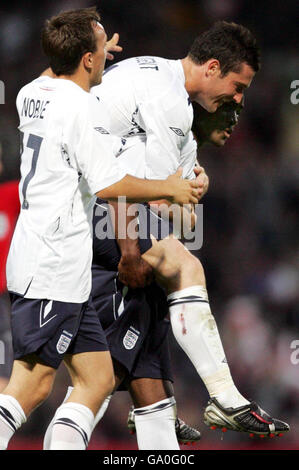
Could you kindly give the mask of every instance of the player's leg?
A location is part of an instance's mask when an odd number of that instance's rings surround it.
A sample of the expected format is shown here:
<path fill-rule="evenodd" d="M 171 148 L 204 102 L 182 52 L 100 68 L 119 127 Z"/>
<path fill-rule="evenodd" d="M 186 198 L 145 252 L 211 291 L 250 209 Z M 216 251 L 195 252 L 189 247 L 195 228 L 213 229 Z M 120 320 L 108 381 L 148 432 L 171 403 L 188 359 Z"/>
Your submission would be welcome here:
<path fill-rule="evenodd" d="M 174 397 L 174 392 L 172 383 L 170 381 L 159 379 L 145 378 L 141 378 L 131 381 L 129 389 L 134 404 L 129 412 L 127 425 L 131 434 L 135 434 L 136 430 L 135 415 L 135 408 L 141 408 L 152 405 L 172 397 Z M 179 444 L 194 444 L 200 440 L 200 432 L 187 424 L 181 419 L 177 417 L 175 421 L 175 431 Z M 158 420 L 157 420 L 152 423 L 154 428 L 152 435 L 155 436 L 160 433 L 161 429 Z"/>
<path fill-rule="evenodd" d="M 94 427 L 94 419 L 100 407 L 108 395 L 110 395 L 114 386 L 114 378 L 111 357 L 109 351 L 93 351 L 65 357 L 65 363 L 70 374 L 73 386 L 70 396 L 67 399 L 56 411 L 51 434 L 50 450 L 62 450 L 67 449 L 84 450 L 88 445 L 89 440 Z"/>
<path fill-rule="evenodd" d="M 169 321 L 164 318 L 167 313 L 167 304 L 164 291 L 155 283 L 146 288 L 146 301 L 150 307 L 151 319 L 147 335 L 143 343 L 142 348 L 131 371 L 128 387 L 135 407 L 131 414 L 136 430 L 139 449 L 177 449 L 180 441 L 192 438 L 198 440 L 201 435 L 176 417 L 176 405 L 172 383 L 171 364 L 168 343 Z"/>
<path fill-rule="evenodd" d="M 79 355 L 83 352 L 93 349 L 93 343 L 97 349 L 97 339 L 95 336 L 99 323 L 99 318 L 101 319 L 104 329 L 115 322 L 115 317 L 122 302 L 122 294 L 116 288 L 116 280 L 117 272 L 105 272 L 102 267 L 96 270 L 96 265 L 93 271 L 93 290 L 95 303 L 90 301 L 76 338 L 69 350 L 74 356 Z M 56 412 L 54 417 L 48 426 L 44 438 L 43 446 L 44 450 L 49 450 L 51 443 L 53 426 L 56 419 L 57 413 L 65 403 L 69 401 L 69 398 L 73 391 L 73 387 L 69 387 L 63 402 Z M 92 430 L 103 416 L 109 404 L 111 397 L 111 390 L 105 397 L 100 407 L 94 415 Z M 103 350 L 109 350 L 103 330 L 102 333 Z M 102 374 L 101 366 L 94 374 L 95 377 Z"/>
<path fill-rule="evenodd" d="M 114 388 L 113 392 L 115 392 L 121 384 L 126 377 L 127 376 L 127 372 L 123 365 L 118 362 L 117 360 L 113 359 L 112 359 L 114 374 L 115 385 Z M 94 424 L 94 428 L 96 427 L 99 422 L 103 417 L 109 405 L 110 401 L 112 397 L 112 392 L 111 394 L 107 396 L 105 400 L 103 402 L 95 417 Z"/>
<path fill-rule="evenodd" d="M 113 391 L 115 383 L 111 356 L 109 351 L 95 351 L 72 355 L 67 355 L 64 362 L 70 374 L 73 386 L 73 389 L 66 402 L 80 403 L 90 409 L 94 415 L 98 412 L 100 406 L 105 398 Z M 95 377 L 95 371 L 97 372 Z"/>
<path fill-rule="evenodd" d="M 97 412 L 94 416 L 92 427 L 91 434 L 99 422 L 103 417 L 110 403 L 112 396 L 113 392 L 123 380 L 125 376 L 125 371 L 121 372 L 119 367 L 115 365 L 115 363 L 113 360 L 114 374 L 114 382 L 115 384 L 114 389 L 112 392 L 108 392 L 108 395 L 103 399 Z M 67 392 L 61 405 L 56 412 L 52 420 L 49 424 L 46 431 L 44 438 L 43 445 L 43 450 L 50 450 L 52 436 L 53 426 L 56 420 L 57 413 L 65 403 L 72 402 L 77 396 L 73 394 L 74 388 L 73 384 L 72 386 L 69 386 Z M 100 395 L 104 396 L 103 392 L 103 388 L 101 388 Z M 74 392 L 78 393 L 78 389 Z"/>
<path fill-rule="evenodd" d="M 49 449 L 73 449 L 82 450 L 87 447 L 94 425 L 95 416 L 107 396 L 111 394 L 114 387 L 114 378 L 112 362 L 105 336 L 90 298 L 88 303 L 85 307 L 76 336 L 63 359 L 71 377 L 73 388 L 66 401 L 57 409 L 48 434 L 50 442 Z"/>
<path fill-rule="evenodd" d="M 0 450 L 6 449 L 9 442 L 15 431 L 25 422 L 32 411 L 46 399 L 51 391 L 56 372 L 55 369 L 44 364 L 40 360 L 34 353 L 19 360 L 14 360 L 12 373 L 8 384 L 0 395 Z"/>
<path fill-rule="evenodd" d="M 171 236 L 169 238 L 153 243 L 153 247 L 141 256 L 153 266 L 162 282 L 167 285 L 170 317 L 173 332 L 178 342 L 190 359 L 204 382 L 210 395 L 217 398 L 223 406 L 236 407 L 249 403 L 239 393 L 233 383 L 225 356 L 215 320 L 211 313 L 205 283 L 204 271 L 200 261 L 196 258 L 176 239 Z"/>
<path fill-rule="evenodd" d="M 83 304 L 68 304 L 51 300 L 29 299 L 11 293 L 11 322 L 14 351 L 14 363 L 10 381 L 1 394 L 0 399 L 2 430 L 4 434 L 2 441 L 2 449 L 6 446 L 14 431 L 19 428 L 36 406 L 40 404 L 50 392 L 56 371 L 63 359 L 63 356 L 78 328 Z M 5 431 L 9 422 L 11 430 L 9 436 Z"/>
<path fill-rule="evenodd" d="M 174 392 L 172 382 L 167 380 L 148 378 L 134 378 L 130 383 L 128 388 L 135 408 L 139 408 L 149 406 L 156 402 L 169 398 L 174 396 Z"/>
<path fill-rule="evenodd" d="M 169 238 L 153 243 L 152 247 L 141 256 L 155 269 L 161 282 L 167 287 L 170 318 L 173 332 L 176 339 L 195 367 L 206 387 L 211 398 L 205 413 L 205 422 L 209 425 L 260 434 L 276 434 L 290 430 L 289 426 L 283 422 L 272 418 L 264 412 L 256 404 L 245 399 L 240 393 L 233 382 L 220 337 L 214 317 L 211 312 L 205 281 L 203 268 L 199 260 L 189 253 L 179 241 L 170 236 Z"/>
<path fill-rule="evenodd" d="M 134 404 L 134 414 L 138 447 L 141 450 L 173 450 L 180 449 L 176 435 L 175 424 L 177 416 L 176 411 L 176 403 L 173 395 L 173 391 L 171 382 L 156 379 L 146 378 L 135 379 L 130 382 L 129 390 Z"/>

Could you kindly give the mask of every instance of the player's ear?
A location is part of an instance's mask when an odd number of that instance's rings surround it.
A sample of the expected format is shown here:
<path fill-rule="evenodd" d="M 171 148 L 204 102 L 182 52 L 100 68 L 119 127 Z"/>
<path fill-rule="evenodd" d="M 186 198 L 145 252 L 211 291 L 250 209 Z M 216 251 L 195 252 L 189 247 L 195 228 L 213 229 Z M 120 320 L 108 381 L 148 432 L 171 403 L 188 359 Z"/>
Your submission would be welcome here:
<path fill-rule="evenodd" d="M 92 68 L 93 64 L 93 54 L 90 52 L 88 52 L 84 54 L 82 58 L 82 62 L 85 68 L 90 69 Z"/>
<path fill-rule="evenodd" d="M 206 66 L 206 75 L 209 76 L 213 76 L 221 72 L 220 65 L 219 61 L 216 59 L 211 59 L 207 61 Z"/>

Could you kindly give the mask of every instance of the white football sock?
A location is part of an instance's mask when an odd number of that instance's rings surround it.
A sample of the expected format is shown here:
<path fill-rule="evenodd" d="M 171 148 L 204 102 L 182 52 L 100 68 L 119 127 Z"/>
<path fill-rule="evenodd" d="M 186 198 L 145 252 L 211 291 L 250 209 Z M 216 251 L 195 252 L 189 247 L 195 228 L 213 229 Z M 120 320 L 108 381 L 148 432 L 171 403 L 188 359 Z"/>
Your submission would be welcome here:
<path fill-rule="evenodd" d="M 50 450 L 51 437 L 52 435 L 53 424 L 56 418 L 56 414 L 59 408 L 56 411 L 54 416 L 48 426 L 44 437 L 43 446 L 43 450 Z M 73 389 L 72 385 L 71 387 L 70 385 L 67 390 L 67 392 L 62 403 L 62 404 L 66 402 L 70 395 Z"/>
<path fill-rule="evenodd" d="M 63 404 L 57 409 L 52 429 L 50 446 L 50 450 L 86 450 L 93 429 L 94 417 L 95 419 L 93 412 L 87 407 L 78 403 L 68 402 Z"/>
<path fill-rule="evenodd" d="M 43 450 L 48 450 L 50 449 L 50 445 L 53 426 L 53 424 L 56 418 L 56 416 L 57 410 L 56 412 L 46 431 L 44 438 L 43 445 Z M 109 395 L 104 401 L 96 416 L 94 420 L 93 429 L 94 429 L 100 420 L 101 420 L 105 413 L 112 397 L 112 395 Z M 74 387 L 70 386 L 69 386 L 65 397 L 63 401 L 63 403 L 65 403 L 69 397 Z"/>
<path fill-rule="evenodd" d="M 17 400 L 13 397 L 9 395 L 0 394 L 0 450 L 6 450 L 9 442 L 11 438 L 17 429 L 19 429 L 22 424 L 26 422 L 26 417 L 24 412 L 21 406 Z"/>
<path fill-rule="evenodd" d="M 142 408 L 135 408 L 134 410 L 136 433 L 139 450 L 176 450 L 180 448 L 178 442 L 175 429 L 176 413 L 176 403 L 174 397 L 168 398 L 153 404 Z"/>
<path fill-rule="evenodd" d="M 215 320 L 211 312 L 207 292 L 203 286 L 197 285 L 181 290 L 168 295 L 168 302 L 170 314 L 170 319 L 174 336 L 193 364 L 204 383 L 211 397 L 215 397 L 223 407 L 231 407 L 235 408 L 245 405 L 249 403 L 239 392 L 235 386 L 231 376 Z"/>
<path fill-rule="evenodd" d="M 101 420 L 105 413 L 107 409 L 109 404 L 112 397 L 112 395 L 109 395 L 104 401 L 99 410 L 94 420 L 94 422 L 93 429 L 94 429 L 100 420 Z"/>

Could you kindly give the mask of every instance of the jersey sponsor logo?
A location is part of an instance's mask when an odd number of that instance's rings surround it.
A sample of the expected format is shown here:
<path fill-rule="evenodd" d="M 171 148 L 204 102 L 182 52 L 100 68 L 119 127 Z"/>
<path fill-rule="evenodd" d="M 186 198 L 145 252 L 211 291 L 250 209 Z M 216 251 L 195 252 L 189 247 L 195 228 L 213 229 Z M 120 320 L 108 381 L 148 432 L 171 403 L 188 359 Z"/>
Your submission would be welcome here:
<path fill-rule="evenodd" d="M 170 128 L 176 135 L 184 137 L 183 136 L 185 135 L 181 129 L 179 128 L 174 127 L 170 127 Z"/>
<path fill-rule="evenodd" d="M 64 354 L 67 350 L 71 342 L 72 337 L 73 335 L 64 330 L 59 339 L 57 343 L 56 348 L 59 354 Z"/>
<path fill-rule="evenodd" d="M 102 127 L 95 127 L 94 129 L 100 133 L 103 134 L 109 134 L 109 132 L 105 129 Z"/>
<path fill-rule="evenodd" d="M 131 329 L 128 329 L 123 339 L 123 344 L 125 348 L 125 349 L 130 350 L 134 348 L 139 337 L 140 333 L 139 331 L 132 327 L 129 328 Z"/>

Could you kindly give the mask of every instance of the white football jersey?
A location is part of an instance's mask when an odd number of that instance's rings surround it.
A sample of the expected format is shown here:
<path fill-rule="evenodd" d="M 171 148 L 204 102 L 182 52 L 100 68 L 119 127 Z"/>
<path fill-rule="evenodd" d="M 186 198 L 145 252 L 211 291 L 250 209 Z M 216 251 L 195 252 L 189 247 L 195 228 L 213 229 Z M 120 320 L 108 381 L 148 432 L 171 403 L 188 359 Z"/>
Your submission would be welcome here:
<path fill-rule="evenodd" d="M 111 66 L 105 71 L 102 83 L 91 90 L 106 107 L 110 118 L 110 129 L 111 133 L 128 139 L 128 143 L 136 143 L 136 152 L 127 153 L 119 158 L 120 164 L 132 175 L 149 179 L 165 179 L 171 174 L 175 173 L 179 166 L 183 166 L 183 178 L 194 179 L 193 169 L 196 161 L 197 145 L 191 130 L 193 118 L 193 109 L 187 92 L 185 88 L 185 78 L 182 64 L 180 60 L 170 60 L 162 58 L 145 56 L 127 59 Z"/>
<path fill-rule="evenodd" d="M 92 235 L 91 218 L 95 193 L 125 177 L 125 172 L 119 167 L 117 157 L 121 149 L 121 139 L 111 136 L 105 126 L 105 116 L 96 97 L 86 92 L 73 82 L 69 80 L 40 77 L 22 88 L 17 97 L 17 107 L 20 119 L 19 128 L 22 136 L 21 175 L 19 190 L 21 210 L 12 241 L 7 263 L 7 282 L 8 290 L 29 298 L 78 303 L 84 302 L 88 299 L 91 287 Z"/>

